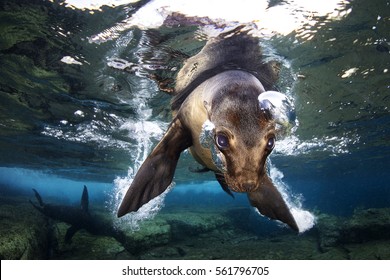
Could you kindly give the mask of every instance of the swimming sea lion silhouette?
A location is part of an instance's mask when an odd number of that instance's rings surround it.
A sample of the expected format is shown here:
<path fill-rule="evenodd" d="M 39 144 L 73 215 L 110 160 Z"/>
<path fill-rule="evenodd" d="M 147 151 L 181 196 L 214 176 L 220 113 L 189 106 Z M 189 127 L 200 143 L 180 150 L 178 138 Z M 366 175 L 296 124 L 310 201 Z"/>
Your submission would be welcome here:
<path fill-rule="evenodd" d="M 174 117 L 166 133 L 139 169 L 118 210 L 118 217 L 137 210 L 143 205 L 162 193 L 171 184 L 180 154 L 188 148 L 195 159 L 206 168 L 214 172 L 219 183 L 226 192 L 246 192 L 252 206 L 256 207 L 260 213 L 270 218 L 279 220 L 287 224 L 293 229 L 298 231 L 298 227 L 287 205 L 267 174 L 266 159 L 275 146 L 276 138 L 280 130 L 291 125 L 294 118 L 293 106 L 285 95 L 273 90 L 278 74 L 274 63 L 264 61 L 258 40 L 249 35 L 247 30 L 242 26 L 210 40 L 198 54 L 188 59 L 177 75 L 172 108 Z"/>
<path fill-rule="evenodd" d="M 71 243 L 72 238 L 76 232 L 83 229 L 94 235 L 110 236 L 115 238 L 118 241 L 123 244 L 125 243 L 125 234 L 120 230 L 114 227 L 112 221 L 105 218 L 104 216 L 90 213 L 89 208 L 89 198 L 87 186 L 84 186 L 79 206 L 61 205 L 56 205 L 44 203 L 40 195 L 36 189 L 33 189 L 36 198 L 38 202 L 38 206 L 30 200 L 29 201 L 39 212 L 48 217 L 58 221 L 64 222 L 70 225 L 65 235 L 65 243 Z"/>

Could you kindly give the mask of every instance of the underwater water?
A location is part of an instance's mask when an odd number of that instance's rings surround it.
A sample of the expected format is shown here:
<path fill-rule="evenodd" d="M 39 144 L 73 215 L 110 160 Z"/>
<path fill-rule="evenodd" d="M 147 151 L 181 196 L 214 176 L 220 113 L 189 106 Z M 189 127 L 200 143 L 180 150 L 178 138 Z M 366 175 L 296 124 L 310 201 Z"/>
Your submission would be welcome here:
<path fill-rule="evenodd" d="M 240 4 L 220 1 L 131 1 L 90 1 L 30 1 L 1 1 L 0 6 L 0 223 L 0 259 L 180 259 L 390 259 L 390 190 L 389 186 L 390 144 L 390 2 L 385 0 L 244 1 Z M 189 171 L 199 167 L 187 151 L 181 156 L 171 189 L 133 214 L 117 219 L 116 210 L 140 165 L 162 136 L 171 121 L 170 95 L 161 91 L 152 77 L 158 76 L 172 82 L 185 59 L 199 52 L 208 39 L 224 31 L 246 23 L 251 24 L 267 59 L 280 62 L 279 90 L 293 97 L 296 109 L 297 125 L 291 134 L 277 142 L 268 164 L 271 176 L 294 211 L 302 232 L 298 235 L 279 223 L 260 216 L 249 205 L 246 195 L 236 194 L 234 200 L 223 191 L 211 173 L 196 173 Z M 89 190 L 89 212 L 101 215 L 93 221 L 108 220 L 120 234 L 114 234 L 107 222 L 94 232 L 82 230 L 75 233 L 70 244 L 63 241 L 70 222 L 52 219 L 34 209 L 29 200 L 37 206 L 39 202 L 32 189 L 36 189 L 44 203 L 79 207 L 84 184 Z"/>

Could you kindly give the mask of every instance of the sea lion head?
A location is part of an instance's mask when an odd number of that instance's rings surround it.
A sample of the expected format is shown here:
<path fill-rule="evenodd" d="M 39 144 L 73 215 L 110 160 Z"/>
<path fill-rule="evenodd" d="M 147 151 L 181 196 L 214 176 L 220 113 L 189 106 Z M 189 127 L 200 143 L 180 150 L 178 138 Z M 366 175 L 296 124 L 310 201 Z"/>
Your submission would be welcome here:
<path fill-rule="evenodd" d="M 208 113 L 208 119 L 203 126 L 200 140 L 203 147 L 210 149 L 214 164 L 222 175 L 227 186 L 234 192 L 255 192 L 259 189 L 267 176 L 266 167 L 266 160 L 274 148 L 281 129 L 292 125 L 294 116 L 292 104 L 284 94 L 275 91 L 269 92 L 258 86 L 251 83 L 232 83 L 221 88 L 221 93 L 209 103 L 205 102 L 205 106 Z"/>

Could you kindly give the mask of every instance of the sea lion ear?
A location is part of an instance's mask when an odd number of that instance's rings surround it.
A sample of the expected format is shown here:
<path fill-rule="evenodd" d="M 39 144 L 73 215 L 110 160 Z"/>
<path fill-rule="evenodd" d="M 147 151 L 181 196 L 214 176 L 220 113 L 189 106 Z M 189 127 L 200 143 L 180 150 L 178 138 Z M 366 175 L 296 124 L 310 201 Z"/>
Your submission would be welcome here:
<path fill-rule="evenodd" d="M 284 132 L 292 128 L 295 124 L 296 115 L 295 114 L 295 108 L 292 102 L 289 97 L 282 93 L 275 91 L 266 91 L 261 93 L 258 98 L 260 107 L 262 111 L 267 111 L 279 126 L 276 130 L 280 130 Z"/>
<path fill-rule="evenodd" d="M 180 156 L 181 152 L 192 145 L 192 140 L 190 132 L 184 127 L 179 118 L 176 117 L 172 122 L 164 136 L 152 152 L 146 159 L 135 176 L 132 183 L 127 192 L 118 210 L 117 216 L 120 217 L 130 212 L 136 211 L 143 205 L 164 192 L 171 183 L 173 178 L 177 163 Z"/>
<path fill-rule="evenodd" d="M 211 115 L 211 104 L 209 102 L 205 101 L 203 103 L 205 108 L 207 112 L 208 119 L 210 119 Z"/>
<path fill-rule="evenodd" d="M 281 195 L 267 175 L 265 177 L 261 186 L 258 191 L 252 192 L 248 192 L 247 195 L 252 206 L 257 208 L 261 214 L 266 216 L 272 219 L 277 219 L 290 226 L 293 230 L 300 231 L 295 220 L 288 207 L 283 199 Z"/>

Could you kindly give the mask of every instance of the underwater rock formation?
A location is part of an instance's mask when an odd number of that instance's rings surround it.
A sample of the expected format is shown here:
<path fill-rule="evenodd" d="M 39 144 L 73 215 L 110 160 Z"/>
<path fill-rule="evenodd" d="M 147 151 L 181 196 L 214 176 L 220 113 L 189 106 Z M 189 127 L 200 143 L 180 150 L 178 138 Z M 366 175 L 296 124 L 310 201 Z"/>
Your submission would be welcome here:
<path fill-rule="evenodd" d="M 167 215 L 166 220 L 170 225 L 172 229 L 172 235 L 174 239 L 180 239 L 208 232 L 218 229 L 232 227 L 232 221 L 226 217 L 223 216 L 218 213 L 210 213 L 202 212 L 204 213 L 190 212 L 184 212 L 182 213 Z"/>
<path fill-rule="evenodd" d="M 360 244 L 366 242 L 387 240 L 389 239 L 390 223 L 390 208 L 373 208 L 369 209 L 364 209 L 356 210 L 350 219 L 345 219 L 338 217 L 327 215 L 319 215 L 318 220 L 318 225 L 319 247 L 323 252 L 327 252 L 331 248 L 335 246 L 341 246 L 346 247 L 350 244 Z"/>
<path fill-rule="evenodd" d="M 341 231 L 340 238 L 340 242 L 345 244 L 352 243 L 360 243 L 375 240 L 380 240 L 389 239 L 390 225 L 390 208 L 371 208 L 369 209 L 364 209 L 356 210 L 353 215 L 351 219 L 345 224 Z"/>
<path fill-rule="evenodd" d="M 72 239 L 72 244 L 66 243 L 64 237 L 66 234 L 68 227 L 67 223 L 55 223 L 54 235 L 52 243 L 51 254 L 50 259 L 89 259 L 104 260 L 134 259 L 136 258 L 119 242 L 114 238 L 107 236 L 99 236 L 93 235 L 83 230 L 79 232 Z"/>
<path fill-rule="evenodd" d="M 124 238 L 122 242 L 110 236 L 94 235 L 84 230 L 80 230 L 73 236 L 71 244 L 65 242 L 64 238 L 69 227 L 66 223 L 48 219 L 37 211 L 33 211 L 32 205 L 28 203 L 28 197 L 0 197 L 0 259 L 99 259 L 103 260 L 126 259 L 336 259 L 390 259 L 390 247 L 388 234 L 390 227 L 390 208 L 358 210 L 349 218 L 318 214 L 317 228 L 300 235 L 293 234 L 286 228 L 276 227 L 270 232 L 268 226 L 259 225 L 260 229 L 249 226 L 252 220 L 250 209 L 244 208 L 192 211 L 184 209 L 168 208 L 160 212 L 155 218 L 140 222 L 138 230 L 124 230 Z M 93 211 L 112 219 L 111 213 L 102 208 L 94 207 Z M 268 231 L 260 231 L 263 226 Z"/>
<path fill-rule="evenodd" d="M 327 252 L 330 248 L 338 245 L 340 238 L 341 233 L 340 230 L 343 226 L 343 221 L 341 218 L 334 216 L 323 214 L 317 216 L 318 221 L 317 222 L 318 239 L 319 247 L 322 252 Z"/>
<path fill-rule="evenodd" d="M 162 213 L 152 220 L 143 221 L 140 225 L 140 228 L 136 231 L 126 233 L 125 247 L 131 252 L 137 254 L 141 253 L 152 248 L 163 246 L 171 242 L 188 238 L 190 236 L 194 236 L 210 232 L 216 229 L 223 228 L 232 227 L 231 221 L 218 213 L 203 213 L 179 211 L 181 213 Z"/>
<path fill-rule="evenodd" d="M 141 225 L 139 230 L 135 231 L 131 231 L 126 233 L 125 241 L 125 245 L 126 249 L 135 254 L 138 254 L 142 251 L 155 247 L 162 246 L 168 244 L 171 240 L 171 227 L 166 221 L 159 218 L 156 219 L 145 221 Z"/>
<path fill-rule="evenodd" d="M 18 201 L 10 201 L 1 197 L 0 198 L 0 259 L 4 260 L 7 259 L 13 260 L 26 259 L 44 259 L 48 257 L 49 246 L 48 242 L 51 231 L 46 221 L 39 213 L 32 211 L 30 207 L 26 207 Z"/>

